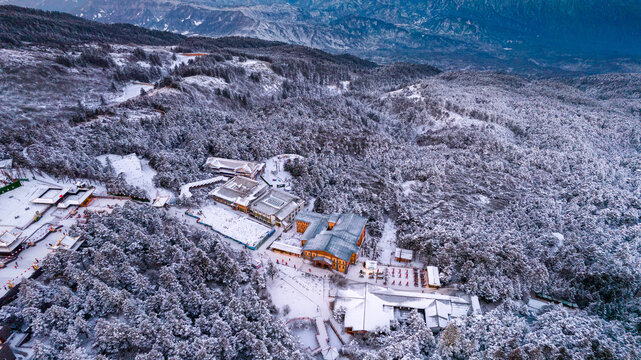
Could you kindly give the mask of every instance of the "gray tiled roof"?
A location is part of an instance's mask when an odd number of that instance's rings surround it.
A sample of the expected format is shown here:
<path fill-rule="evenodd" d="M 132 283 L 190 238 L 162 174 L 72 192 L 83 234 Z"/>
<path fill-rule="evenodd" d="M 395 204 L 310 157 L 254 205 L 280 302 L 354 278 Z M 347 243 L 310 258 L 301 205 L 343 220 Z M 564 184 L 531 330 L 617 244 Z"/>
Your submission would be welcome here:
<path fill-rule="evenodd" d="M 359 249 L 355 241 L 353 241 L 337 234 L 333 231 L 323 231 L 312 239 L 308 240 L 303 248 L 304 250 L 315 251 L 324 251 L 349 263 L 352 254 L 357 254 Z"/>
<path fill-rule="evenodd" d="M 221 186 L 213 190 L 210 194 L 230 202 L 237 203 L 244 206 L 247 206 L 265 191 L 268 186 L 262 182 L 261 182 L 238 176 L 231 179 Z"/>
<path fill-rule="evenodd" d="M 344 231 L 358 238 L 361 234 L 363 229 L 367 223 L 367 219 L 358 215 L 351 213 L 342 214 L 339 219 L 335 226 L 333 227 L 333 231 Z"/>
<path fill-rule="evenodd" d="M 299 204 L 300 199 L 296 196 L 278 189 L 269 189 L 266 194 L 261 197 L 252 205 L 252 209 L 268 216 L 274 215 L 281 220 L 282 220 L 297 209 Z"/>
<path fill-rule="evenodd" d="M 339 216 L 336 224 L 332 230 L 328 230 L 328 220 L 335 215 L 329 216 L 306 211 L 300 211 L 295 220 L 308 222 L 309 225 L 301 238 L 306 241 L 303 249 L 313 251 L 324 251 L 348 262 L 350 260 L 352 253 L 358 253 L 359 248 L 357 244 L 359 238 L 368 221 L 364 218 L 354 214 L 343 214 Z"/>

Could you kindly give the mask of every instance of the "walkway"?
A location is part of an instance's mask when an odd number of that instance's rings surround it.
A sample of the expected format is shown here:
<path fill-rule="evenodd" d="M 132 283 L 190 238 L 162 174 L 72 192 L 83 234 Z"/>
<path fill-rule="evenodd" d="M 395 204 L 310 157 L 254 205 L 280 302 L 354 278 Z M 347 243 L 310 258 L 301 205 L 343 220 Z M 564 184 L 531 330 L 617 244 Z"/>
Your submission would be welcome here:
<path fill-rule="evenodd" d="M 211 178 L 194 182 L 188 183 L 182 186 L 181 187 L 180 198 L 188 199 L 192 197 L 192 193 L 190 191 L 191 188 L 199 187 L 218 183 L 223 182 L 228 180 L 228 178 L 223 176 L 218 176 Z"/>

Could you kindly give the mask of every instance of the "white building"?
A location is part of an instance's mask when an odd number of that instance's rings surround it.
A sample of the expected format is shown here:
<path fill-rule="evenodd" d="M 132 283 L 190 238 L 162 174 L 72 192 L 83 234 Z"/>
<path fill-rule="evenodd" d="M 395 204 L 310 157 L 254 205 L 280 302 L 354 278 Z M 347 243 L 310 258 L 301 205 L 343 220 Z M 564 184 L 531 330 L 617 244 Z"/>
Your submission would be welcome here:
<path fill-rule="evenodd" d="M 269 189 L 266 193 L 255 201 L 250 207 L 250 214 L 258 219 L 271 225 L 280 226 L 285 229 L 289 229 L 293 224 L 295 216 L 304 206 L 304 201 L 298 197 L 294 195 L 278 189 Z"/>
<path fill-rule="evenodd" d="M 57 204 L 57 207 L 65 209 L 71 206 L 79 206 L 85 202 L 94 192 L 96 188 L 90 187 L 92 188 L 85 188 L 73 187 L 66 192 L 64 197 L 62 201 Z"/>
<path fill-rule="evenodd" d="M 243 176 L 251 179 L 255 179 L 262 175 L 266 165 L 262 163 L 240 160 L 228 159 L 215 157 L 211 157 L 206 160 L 205 165 L 209 167 L 217 174 L 233 177 L 234 176 Z"/>
<path fill-rule="evenodd" d="M 52 205 L 58 203 L 65 195 L 70 189 L 69 188 L 53 187 L 49 187 L 43 188 L 39 196 L 31 200 L 33 203 L 40 204 Z"/>
<path fill-rule="evenodd" d="M 231 179 L 221 186 L 213 190 L 210 195 L 217 201 L 230 206 L 234 209 L 248 213 L 250 204 L 267 192 L 268 187 L 264 182 L 238 176 Z"/>
<path fill-rule="evenodd" d="M 412 310 L 418 311 L 424 318 L 428 326 L 434 331 L 439 331 L 449 324 L 452 319 L 481 312 L 478 297 L 468 295 L 452 296 L 433 293 L 424 293 L 413 291 L 396 290 L 366 283 L 352 285 L 348 288 L 339 290 L 336 295 L 334 305 L 335 309 L 342 307 L 346 310 L 344 324 L 346 331 L 353 333 L 374 331 L 379 328 L 389 328 L 391 320 L 403 321 L 407 318 Z"/>
<path fill-rule="evenodd" d="M 14 228 L 9 230 L 0 230 L 0 254 L 5 256 L 10 254 L 18 248 L 22 243 L 22 237 L 21 239 L 22 232 L 19 230 Z"/>
<path fill-rule="evenodd" d="M 427 269 L 428 286 L 430 287 L 437 288 L 441 287 L 440 276 L 438 268 L 435 266 L 427 266 L 426 271 Z"/>
<path fill-rule="evenodd" d="M 395 257 L 396 261 L 403 262 L 411 262 L 413 258 L 413 251 L 408 249 L 396 248 L 395 253 Z"/>

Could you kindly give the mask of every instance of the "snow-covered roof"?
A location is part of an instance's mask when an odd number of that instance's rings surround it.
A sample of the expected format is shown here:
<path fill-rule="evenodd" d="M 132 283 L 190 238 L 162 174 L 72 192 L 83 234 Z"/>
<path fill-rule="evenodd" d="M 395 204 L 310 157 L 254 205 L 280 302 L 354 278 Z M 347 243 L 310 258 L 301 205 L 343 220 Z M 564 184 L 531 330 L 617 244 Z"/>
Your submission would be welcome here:
<path fill-rule="evenodd" d="M 302 201 L 299 197 L 281 190 L 275 189 L 269 189 L 265 194 L 253 203 L 252 210 L 259 212 L 268 216 L 275 216 L 282 221 L 299 207 L 302 205 Z"/>
<path fill-rule="evenodd" d="M 213 190 L 210 194 L 212 196 L 217 197 L 226 201 L 247 207 L 267 190 L 267 185 L 261 181 L 257 181 L 247 178 L 238 176 L 231 179 L 221 186 Z"/>
<path fill-rule="evenodd" d="M 395 256 L 398 260 L 400 257 L 400 259 L 408 261 L 412 261 L 413 257 L 413 251 L 411 250 L 399 248 L 396 248 L 395 252 Z"/>
<path fill-rule="evenodd" d="M 329 231 L 328 226 L 329 219 L 333 215 L 323 215 L 307 211 L 301 211 L 296 216 L 295 220 L 310 223 L 301 237 L 305 241 L 304 250 L 319 251 L 325 251 L 347 262 L 350 260 L 352 254 L 357 254 L 359 248 L 357 244 L 360 237 L 367 223 L 366 219 L 355 214 L 341 214 L 333 228 Z"/>
<path fill-rule="evenodd" d="M 336 232 L 344 232 L 356 237 L 358 239 L 362 233 L 367 223 L 367 219 L 361 216 L 351 213 L 347 213 L 345 214 L 341 214 L 336 224 L 331 231 Z"/>
<path fill-rule="evenodd" d="M 277 241 L 275 241 L 271 244 L 270 249 L 271 249 L 283 251 L 288 253 L 300 255 L 302 252 L 302 248 L 298 246 L 293 245 Z"/>
<path fill-rule="evenodd" d="M 474 301 L 479 302 L 477 297 L 468 295 L 454 296 L 432 293 L 424 293 L 396 290 L 366 283 L 364 284 L 354 284 L 346 289 L 342 289 L 337 292 L 335 306 L 341 306 L 345 308 L 345 327 L 355 331 L 373 331 L 379 328 L 388 328 L 391 320 L 401 318 L 400 309 L 416 309 L 424 311 L 426 323 L 434 330 L 443 329 L 454 318 L 476 313 L 473 305 Z"/>
<path fill-rule="evenodd" d="M 427 266 L 428 284 L 429 286 L 440 287 L 441 285 L 439 271 L 437 267 L 433 266 Z"/>
<path fill-rule="evenodd" d="M 16 249 L 22 241 L 21 236 L 22 232 L 17 229 L 8 230 L 0 231 L 0 253 L 9 253 Z"/>
<path fill-rule="evenodd" d="M 353 238 L 341 236 L 343 234 L 332 231 L 324 231 L 306 242 L 304 246 L 304 250 L 315 251 L 324 251 L 346 262 L 349 262 L 352 255 L 358 253 L 359 248 Z"/>
<path fill-rule="evenodd" d="M 63 202 L 58 203 L 57 208 L 67 208 L 70 206 L 79 206 L 84 202 L 92 195 L 95 190 L 93 187 L 89 188 L 79 188 L 75 187 L 68 190 L 62 201 Z"/>
<path fill-rule="evenodd" d="M 47 187 L 42 190 L 40 195 L 36 198 L 32 199 L 32 203 L 43 204 L 55 204 L 62 199 L 65 195 L 71 188 Z"/>
<path fill-rule="evenodd" d="M 211 157 L 207 159 L 205 164 L 214 170 L 219 171 L 239 173 L 244 173 L 249 175 L 253 175 L 254 173 L 263 169 L 266 164 L 256 162 L 240 160 L 221 158 L 215 157 Z"/>
<path fill-rule="evenodd" d="M 75 250 L 79 248 L 83 241 L 80 236 L 76 237 L 72 237 L 67 235 L 63 235 L 49 248 L 56 250 L 56 249 L 60 249 Z"/>

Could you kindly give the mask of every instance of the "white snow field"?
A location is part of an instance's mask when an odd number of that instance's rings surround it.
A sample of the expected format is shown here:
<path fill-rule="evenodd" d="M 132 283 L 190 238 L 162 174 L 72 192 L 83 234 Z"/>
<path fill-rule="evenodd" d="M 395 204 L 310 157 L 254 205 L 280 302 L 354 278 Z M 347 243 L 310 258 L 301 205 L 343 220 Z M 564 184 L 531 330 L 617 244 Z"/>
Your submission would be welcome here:
<path fill-rule="evenodd" d="M 143 89 L 147 92 L 154 89 L 154 84 L 149 84 L 134 82 L 125 86 L 122 91 L 121 95 L 111 100 L 115 103 L 121 103 L 141 95 L 141 89 Z"/>
<path fill-rule="evenodd" d="M 138 187 L 146 191 L 149 197 L 153 200 L 160 196 L 170 196 L 171 192 L 165 189 L 155 187 L 153 183 L 153 179 L 157 172 L 149 166 L 149 160 L 138 158 L 137 154 L 134 153 L 124 156 L 109 154 L 98 156 L 97 158 L 104 166 L 109 158 L 114 169 L 117 174 L 123 173 L 128 184 Z"/>
<path fill-rule="evenodd" d="M 287 190 L 291 190 L 291 182 L 292 176 L 288 172 L 284 170 L 284 166 L 287 161 L 304 158 L 302 156 L 294 154 L 281 154 L 268 159 L 265 163 L 265 170 L 262 178 L 271 186 L 277 188 L 281 188 Z"/>
<path fill-rule="evenodd" d="M 384 225 L 383 231 L 381 236 L 381 240 L 378 242 L 377 246 L 380 250 L 378 261 L 382 264 L 391 265 L 394 260 L 394 254 L 396 247 L 396 232 L 397 230 L 394 223 L 391 219 L 387 219 Z"/>
<path fill-rule="evenodd" d="M 222 206 L 214 205 L 210 205 L 194 212 L 189 212 L 192 216 L 198 218 L 198 222 L 210 227 L 214 230 L 223 235 L 245 245 L 249 248 L 254 250 L 260 246 L 275 230 L 235 211 L 226 209 Z"/>

